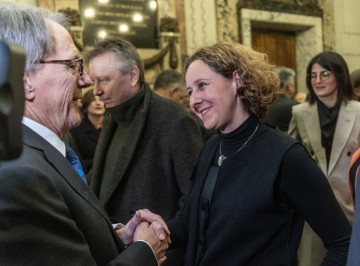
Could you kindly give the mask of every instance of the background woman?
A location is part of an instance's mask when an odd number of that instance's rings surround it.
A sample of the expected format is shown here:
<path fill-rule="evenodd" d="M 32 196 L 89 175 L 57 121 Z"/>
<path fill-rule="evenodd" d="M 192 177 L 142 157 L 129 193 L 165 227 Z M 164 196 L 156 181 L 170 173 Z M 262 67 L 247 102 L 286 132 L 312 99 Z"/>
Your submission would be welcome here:
<path fill-rule="evenodd" d="M 345 61 L 341 55 L 335 52 L 322 52 L 314 57 L 309 63 L 307 69 L 307 74 L 308 102 L 293 107 L 293 115 L 289 127 L 289 135 L 303 143 L 304 145 L 320 167 L 327 178 L 342 209 L 350 222 L 352 222 L 354 213 L 354 207 L 349 188 L 348 173 L 351 158 L 354 153 L 360 146 L 360 103 L 352 100 L 353 94 L 350 77 L 347 65 Z M 299 256 L 300 265 L 319 265 L 322 259 L 325 255 L 325 250 L 319 238 L 306 225 Z"/>
<path fill-rule="evenodd" d="M 93 89 L 90 89 L 83 95 L 82 102 L 83 105 L 82 110 L 84 117 L 81 123 L 78 127 L 74 128 L 70 131 L 73 140 L 79 153 L 84 171 L 86 173 L 90 170 L 92 166 L 92 162 L 95 150 L 99 137 L 105 112 L 105 108 L 104 103 L 100 100 L 98 96 L 93 96 Z"/>
<path fill-rule="evenodd" d="M 340 208 L 324 175 L 302 145 L 286 135 L 259 122 L 264 116 L 269 105 L 274 99 L 279 83 L 275 67 L 267 62 L 266 55 L 255 51 L 237 43 L 222 43 L 200 49 L 188 59 L 185 68 L 186 89 L 190 97 L 190 107 L 203 121 L 206 128 L 219 130 L 220 134 L 214 136 L 208 140 L 200 156 L 192 178 L 193 186 L 187 198 L 184 206 L 175 218 L 168 222 L 170 227 L 173 246 L 186 245 L 187 249 L 185 265 L 267 265 L 295 265 L 296 255 L 305 219 L 320 236 L 329 250 L 323 265 L 345 265 L 351 229 L 350 225 Z"/>

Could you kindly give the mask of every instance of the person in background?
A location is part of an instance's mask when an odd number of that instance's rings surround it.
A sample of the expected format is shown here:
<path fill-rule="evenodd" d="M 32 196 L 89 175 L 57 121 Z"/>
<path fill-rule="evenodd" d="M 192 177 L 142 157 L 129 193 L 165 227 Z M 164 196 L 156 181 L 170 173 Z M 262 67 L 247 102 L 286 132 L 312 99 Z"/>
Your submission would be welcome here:
<path fill-rule="evenodd" d="M 354 207 L 351 195 L 349 191 L 348 173 L 351 157 L 360 145 L 360 103 L 352 100 L 353 93 L 347 64 L 341 55 L 335 52 L 322 52 L 313 57 L 309 63 L 307 69 L 307 78 L 306 82 L 309 93 L 309 100 L 305 103 L 293 107 L 293 113 L 288 132 L 290 136 L 299 141 L 304 145 L 317 163 L 327 178 L 342 209 L 350 222 L 352 222 L 354 213 Z M 299 253 L 299 265 L 319 265 L 325 255 L 325 250 L 321 241 L 312 231 L 307 225 L 304 230 L 301 247 Z"/>
<path fill-rule="evenodd" d="M 163 71 L 158 74 L 155 80 L 154 87 L 154 92 L 163 97 L 177 102 L 183 106 L 186 110 L 190 111 L 188 103 L 188 97 L 185 91 L 183 82 L 183 78 L 182 74 L 175 70 L 171 69 L 168 69 Z"/>
<path fill-rule="evenodd" d="M 94 85 L 94 94 L 104 102 L 107 111 L 103 122 L 103 126 L 90 173 L 91 187 L 102 203 L 114 222 L 130 219 L 130 210 L 145 207 L 161 215 L 165 220 L 174 216 L 181 206 L 181 198 L 187 193 L 190 186 L 190 177 L 204 141 L 198 124 L 193 117 L 177 103 L 163 98 L 153 92 L 144 81 L 144 71 L 142 62 L 136 49 L 131 43 L 120 38 L 110 37 L 96 44 L 95 48 L 89 54 L 89 73 Z M 170 254 L 166 263 L 170 265 L 175 265 Z"/>
<path fill-rule="evenodd" d="M 80 125 L 70 130 L 72 137 L 80 157 L 85 174 L 90 170 L 92 166 L 92 162 L 95 151 L 99 137 L 105 112 L 105 108 L 104 103 L 100 100 L 98 96 L 93 96 L 93 89 L 90 89 L 83 94 L 82 101 L 82 109 L 83 117 L 82 121 Z"/>
<path fill-rule="evenodd" d="M 186 90 L 190 97 L 190 104 L 192 111 L 203 120 L 205 127 L 219 130 L 220 134 L 214 136 L 207 141 L 202 151 L 192 177 L 193 183 L 192 188 L 187 196 L 183 207 L 173 219 L 167 222 L 171 233 L 172 242 L 170 247 L 187 246 L 185 265 L 213 266 L 224 265 L 296 265 L 297 250 L 305 220 L 309 223 L 319 235 L 328 249 L 327 256 L 322 265 L 345 265 L 351 230 L 350 224 L 341 210 L 325 176 L 303 146 L 287 135 L 260 122 L 264 116 L 269 105 L 274 99 L 278 90 L 279 81 L 275 66 L 268 63 L 266 56 L 238 43 L 221 43 L 201 48 L 189 57 L 185 65 Z"/>
<path fill-rule="evenodd" d="M 284 132 L 288 132 L 289 123 L 291 119 L 292 113 L 292 106 L 293 106 L 299 103 L 293 99 L 296 91 L 295 82 L 295 72 L 293 69 L 286 67 L 278 67 L 277 69 L 280 81 L 280 90 L 278 95 L 274 102 L 270 106 L 268 112 L 262 122 L 267 123 L 272 126 L 275 126 Z"/>
<path fill-rule="evenodd" d="M 67 29 L 68 23 L 63 15 L 40 8 L 8 3 L 0 3 L 0 40 L 19 44 L 26 52 L 26 63 L 24 75 L 18 78 L 23 79 L 25 104 L 23 122 L 23 152 L 17 159 L 0 163 L 0 248 L 0 265 L 6 265 L 131 265 L 151 265 L 156 266 L 164 262 L 166 250 L 170 241 L 167 227 L 162 218 L 146 210 L 136 211 L 134 216 L 125 226 L 117 225 L 115 231 L 106 212 L 80 175 L 81 166 L 76 162 L 77 172 L 66 158 L 71 151 L 61 139 L 70 129 L 78 125 L 81 120 L 79 100 L 82 96 L 81 89 L 89 86 L 91 82 L 88 75 L 83 70 L 83 62 Z M 71 153 L 74 162 L 76 155 Z"/>
<path fill-rule="evenodd" d="M 208 130 L 204 127 L 203 123 L 191 110 L 189 104 L 189 96 L 186 94 L 184 86 L 183 77 L 178 71 L 174 70 L 165 70 L 159 74 L 156 79 L 154 85 L 154 92 L 163 97 L 177 102 L 185 108 L 185 110 L 193 116 L 198 123 L 205 141 L 211 137 L 212 135 L 217 134 L 217 131 L 212 130 Z"/>
<path fill-rule="evenodd" d="M 354 94 L 354 100 L 360 101 L 360 69 L 357 69 L 352 72 L 351 72 L 350 76 L 351 78 L 351 82 Z"/>

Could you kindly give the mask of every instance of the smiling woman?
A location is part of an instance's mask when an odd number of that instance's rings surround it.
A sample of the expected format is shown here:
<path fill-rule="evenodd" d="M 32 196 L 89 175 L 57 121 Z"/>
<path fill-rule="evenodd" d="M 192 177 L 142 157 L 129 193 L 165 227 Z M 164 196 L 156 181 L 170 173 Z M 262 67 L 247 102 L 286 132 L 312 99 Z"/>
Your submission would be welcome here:
<path fill-rule="evenodd" d="M 266 55 L 255 51 L 238 43 L 220 43 L 209 47 L 202 47 L 192 55 L 185 64 L 185 80 L 191 108 L 203 121 L 206 128 L 219 130 L 220 134 L 214 136 L 207 141 L 196 166 L 192 178 L 194 182 L 183 207 L 175 218 L 168 222 L 171 233 L 172 245 L 187 247 L 185 266 L 196 265 L 205 266 L 231 265 L 296 265 L 297 253 L 304 222 L 306 220 L 319 235 L 328 249 L 326 260 L 331 265 L 345 265 L 351 229 L 350 225 L 340 208 L 325 176 L 300 143 L 286 135 L 260 122 L 276 94 L 279 83 L 276 67 L 268 63 Z"/>

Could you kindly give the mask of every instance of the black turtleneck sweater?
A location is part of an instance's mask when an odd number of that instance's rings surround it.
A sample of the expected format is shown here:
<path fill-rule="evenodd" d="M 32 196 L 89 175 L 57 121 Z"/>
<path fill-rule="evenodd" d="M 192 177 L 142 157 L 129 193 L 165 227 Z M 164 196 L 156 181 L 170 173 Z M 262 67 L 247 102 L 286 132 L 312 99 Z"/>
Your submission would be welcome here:
<path fill-rule="evenodd" d="M 223 155 L 228 158 L 234 155 L 245 147 L 251 140 L 256 132 L 258 123 L 260 122 L 253 118 L 249 118 L 235 130 L 229 133 L 221 133 L 220 136 L 221 139 L 219 147 L 219 155 Z M 217 162 L 217 158 L 215 158 L 216 164 Z"/>

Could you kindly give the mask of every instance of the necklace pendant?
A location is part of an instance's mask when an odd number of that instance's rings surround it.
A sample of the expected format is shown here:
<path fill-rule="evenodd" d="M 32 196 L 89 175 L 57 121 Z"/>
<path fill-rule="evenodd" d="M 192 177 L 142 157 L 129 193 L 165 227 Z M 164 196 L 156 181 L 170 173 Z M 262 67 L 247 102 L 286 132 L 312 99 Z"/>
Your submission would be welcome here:
<path fill-rule="evenodd" d="M 227 158 L 223 155 L 220 155 L 218 159 L 218 165 L 219 167 L 223 164 L 221 163 Z"/>

